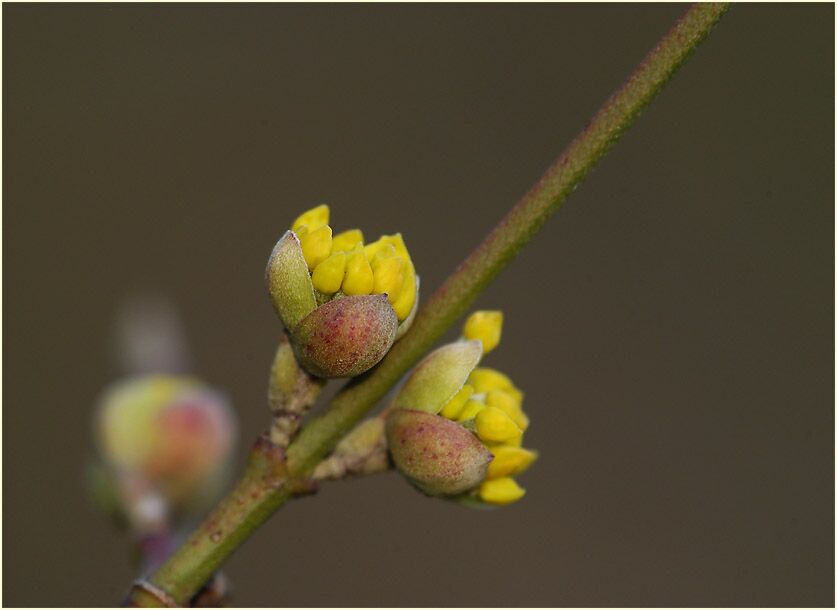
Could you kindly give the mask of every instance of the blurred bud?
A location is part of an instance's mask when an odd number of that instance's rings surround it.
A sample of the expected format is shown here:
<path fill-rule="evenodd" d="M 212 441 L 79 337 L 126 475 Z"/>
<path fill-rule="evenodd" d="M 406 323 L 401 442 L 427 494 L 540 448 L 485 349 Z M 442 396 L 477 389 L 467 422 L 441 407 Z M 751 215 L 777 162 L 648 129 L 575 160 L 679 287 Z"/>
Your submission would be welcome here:
<path fill-rule="evenodd" d="M 156 375 L 119 382 L 106 391 L 101 401 L 96 420 L 96 439 L 101 463 L 112 475 L 123 502 L 122 508 L 127 514 L 152 519 L 152 510 L 160 502 L 165 509 L 177 512 L 187 512 L 201 508 L 214 499 L 225 483 L 235 436 L 236 423 L 232 412 L 226 401 L 218 394 L 199 382 L 190 378 Z"/>
<path fill-rule="evenodd" d="M 300 215 L 274 248 L 267 265 L 266 282 L 274 308 L 288 331 L 303 365 L 312 374 L 324 378 L 357 376 L 379 362 L 398 338 L 410 327 L 417 308 L 419 280 L 410 256 L 400 234 L 382 236 L 378 241 L 365 245 L 362 231 L 353 228 L 333 236 L 329 225 L 329 206 L 320 205 Z"/>
<path fill-rule="evenodd" d="M 100 462 L 90 459 L 85 468 L 85 480 L 88 492 L 96 507 L 120 524 L 124 522 L 125 516 L 121 502 L 120 493 L 110 469 Z"/>
<path fill-rule="evenodd" d="M 123 300 L 118 309 L 114 326 L 114 345 L 117 358 L 126 374 L 134 375 L 158 373 L 180 374 L 191 369 L 191 359 L 182 321 L 173 302 L 164 295 L 147 292 L 138 292 Z"/>
<path fill-rule="evenodd" d="M 427 494 L 452 497 L 469 506 L 508 504 L 522 498 L 525 492 L 512 477 L 524 472 L 537 458 L 536 452 L 521 447 L 524 432 L 530 423 L 522 408 L 523 394 L 505 374 L 490 369 L 477 367 L 486 349 L 494 349 L 501 336 L 502 312 L 477 312 L 468 317 L 463 334 L 464 339 L 437 349 L 418 364 L 393 401 L 394 409 L 387 417 L 386 435 L 393 462 L 406 477 Z"/>

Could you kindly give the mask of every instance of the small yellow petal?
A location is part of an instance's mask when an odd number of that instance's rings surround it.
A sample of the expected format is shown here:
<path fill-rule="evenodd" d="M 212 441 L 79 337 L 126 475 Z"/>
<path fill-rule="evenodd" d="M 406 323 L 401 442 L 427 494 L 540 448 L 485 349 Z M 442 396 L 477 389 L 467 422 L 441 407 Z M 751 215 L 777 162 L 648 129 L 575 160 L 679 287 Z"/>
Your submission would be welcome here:
<path fill-rule="evenodd" d="M 439 414 L 449 419 L 455 419 L 462 409 L 467 401 L 474 392 L 474 390 L 472 386 L 465 384 L 458 393 L 445 404 Z"/>
<path fill-rule="evenodd" d="M 363 247 L 368 257 L 370 258 L 373 270 L 380 264 L 389 259 L 398 258 L 398 255 L 394 246 L 388 243 L 385 243 L 378 241 L 373 249 L 369 246 Z"/>
<path fill-rule="evenodd" d="M 469 399 L 461 410 L 456 419 L 459 423 L 475 418 L 486 408 L 485 404 L 477 400 Z"/>
<path fill-rule="evenodd" d="M 486 442 L 495 443 L 504 443 L 522 436 L 522 432 L 515 422 L 506 414 L 501 410 L 495 407 L 487 407 L 476 414 L 475 425 L 476 432 L 480 439 Z"/>
<path fill-rule="evenodd" d="M 487 353 L 494 349 L 500 342 L 503 320 L 503 315 L 501 311 L 477 311 L 470 315 L 465 322 L 463 333 L 465 339 L 472 340 L 477 339 L 481 341 L 483 345 L 483 353 Z"/>
<path fill-rule="evenodd" d="M 335 252 L 315 268 L 312 275 L 312 281 L 315 288 L 319 291 L 325 294 L 332 294 L 338 291 L 343 283 L 346 265 L 346 254 L 342 252 Z"/>
<path fill-rule="evenodd" d="M 487 476 L 490 479 L 516 475 L 524 471 L 534 462 L 537 457 L 537 453 L 527 449 L 506 445 L 502 445 L 495 448 L 490 449 L 494 457 L 489 466 Z"/>
<path fill-rule="evenodd" d="M 379 239 L 375 241 L 365 245 L 364 250 L 367 256 L 372 261 L 378 253 L 384 248 L 393 245 Z M 394 251 L 394 245 L 393 248 Z"/>
<path fill-rule="evenodd" d="M 524 396 L 524 393 L 516 387 L 512 387 L 512 388 L 503 390 L 515 398 L 515 400 L 522 404 Z"/>
<path fill-rule="evenodd" d="M 395 249 L 396 253 L 407 261 L 411 260 L 408 250 L 401 234 L 397 233 L 393 235 L 384 235 L 380 237 L 378 241 L 384 244 L 391 244 Z"/>
<path fill-rule="evenodd" d="M 292 230 L 296 233 L 301 226 L 307 226 L 309 232 L 312 232 L 328 224 L 329 222 L 330 211 L 328 205 L 322 204 L 303 213 L 295 220 L 292 226 Z"/>
<path fill-rule="evenodd" d="M 408 317 L 413 308 L 416 298 L 416 278 L 414 266 L 408 259 L 407 261 L 402 287 L 399 296 L 393 304 L 393 308 L 399 321 L 402 321 Z"/>
<path fill-rule="evenodd" d="M 333 237 L 332 248 L 333 251 L 338 251 L 349 252 L 353 250 L 355 246 L 359 244 L 362 246 L 364 240 L 362 232 L 358 229 L 349 229 L 351 230 L 344 231 Z"/>
<path fill-rule="evenodd" d="M 521 435 L 511 440 L 500 443 L 495 443 L 487 442 L 483 441 L 483 443 L 492 453 L 496 449 L 507 446 L 522 447 L 523 441 L 523 433 Z"/>
<path fill-rule="evenodd" d="M 479 490 L 480 499 L 484 502 L 490 504 L 503 505 L 512 503 L 522 498 L 525 494 L 525 490 L 518 485 L 515 480 L 509 477 L 487 480 L 482 483 Z"/>
<path fill-rule="evenodd" d="M 510 391 L 514 389 L 514 385 L 508 376 L 496 370 L 484 367 L 478 367 L 470 374 L 469 383 L 474 386 L 476 392 L 481 393 L 486 393 L 491 390 L 496 389 Z"/>
<path fill-rule="evenodd" d="M 332 235 L 332 231 L 328 224 L 312 231 L 309 229 L 301 234 L 297 234 L 303 254 L 309 269 L 312 271 L 331 254 Z"/>
<path fill-rule="evenodd" d="M 363 295 L 372 293 L 374 285 L 374 277 L 372 269 L 362 247 L 355 247 L 354 251 L 347 256 L 345 277 L 342 287 L 343 292 L 348 295 Z"/>
<path fill-rule="evenodd" d="M 404 282 L 404 275 L 402 271 L 403 261 L 399 256 L 385 257 L 379 252 L 372 266 L 374 273 L 374 287 L 373 292 L 377 294 L 382 294 L 386 293 L 391 304 L 395 302 L 399 296 Z"/>
<path fill-rule="evenodd" d="M 529 427 L 529 419 L 524 412 L 521 405 L 522 401 L 519 394 L 514 394 L 504 390 L 490 390 L 486 396 L 486 404 L 500 409 L 505 413 L 524 431 Z"/>

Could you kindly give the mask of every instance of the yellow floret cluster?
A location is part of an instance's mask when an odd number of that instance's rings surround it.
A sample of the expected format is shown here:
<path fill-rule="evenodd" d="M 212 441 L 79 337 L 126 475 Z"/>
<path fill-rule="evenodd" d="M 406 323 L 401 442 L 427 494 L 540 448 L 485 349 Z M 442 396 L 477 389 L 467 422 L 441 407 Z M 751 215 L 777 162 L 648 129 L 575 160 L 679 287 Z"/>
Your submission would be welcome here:
<path fill-rule="evenodd" d="M 334 235 L 329 224 L 330 211 L 328 205 L 320 205 L 301 214 L 293 223 L 292 229 L 298 238 L 316 290 L 327 297 L 339 294 L 348 295 L 386 294 L 399 321 L 406 319 L 413 308 L 416 298 L 416 273 L 411 258 L 400 233 L 382 236 L 376 241 L 364 245 L 364 237 L 360 229 L 351 229 Z"/>
<path fill-rule="evenodd" d="M 487 475 L 477 492 L 480 499 L 486 503 L 499 505 L 512 503 L 522 498 L 525 493 L 513 477 L 525 471 L 537 458 L 537 453 L 522 447 L 523 437 L 530 422 L 522 407 L 523 394 L 504 373 L 485 367 L 477 367 L 470 374 L 466 382 L 458 393 L 443 406 L 440 415 L 469 427 L 494 456 L 489 465 Z M 471 315 L 466 322 L 463 335 L 467 339 L 480 339 L 483 343 L 484 353 L 494 348 L 499 342 L 502 324 L 502 313 L 481 311 Z"/>

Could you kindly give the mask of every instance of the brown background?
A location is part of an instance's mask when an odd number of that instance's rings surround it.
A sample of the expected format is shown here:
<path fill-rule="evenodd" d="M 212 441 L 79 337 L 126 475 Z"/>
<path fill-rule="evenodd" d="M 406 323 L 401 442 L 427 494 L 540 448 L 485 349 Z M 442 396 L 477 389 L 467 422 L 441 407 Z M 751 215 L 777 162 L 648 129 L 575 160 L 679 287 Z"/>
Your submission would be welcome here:
<path fill-rule="evenodd" d="M 489 362 L 508 371 L 525 390 L 534 424 L 528 437 L 543 458 L 523 480 L 528 498 L 508 510 L 479 513 L 421 497 L 394 474 L 329 487 L 286 508 L 227 563 L 241 605 L 832 605 L 834 592 L 833 361 L 834 8 L 827 5 L 737 5 L 655 103 L 545 229 L 477 303 L 507 312 L 506 339 Z M 371 235 L 401 229 L 413 252 L 427 295 L 546 167 L 684 8 L 671 5 L 390 6 L 172 5 L 8 5 L 3 6 L 4 231 L 3 600 L 7 605 L 105 605 L 117 602 L 133 575 L 122 539 L 89 507 L 80 473 L 89 449 L 89 417 L 98 391 L 116 375 L 109 334 L 118 301 L 133 290 L 151 288 L 171 294 L 182 309 L 200 374 L 230 394 L 242 416 L 243 439 L 252 439 L 266 423 L 265 379 L 279 327 L 262 288 L 262 271 L 273 243 L 299 210 L 323 200 L 332 203 L 335 227 L 361 226 Z"/>

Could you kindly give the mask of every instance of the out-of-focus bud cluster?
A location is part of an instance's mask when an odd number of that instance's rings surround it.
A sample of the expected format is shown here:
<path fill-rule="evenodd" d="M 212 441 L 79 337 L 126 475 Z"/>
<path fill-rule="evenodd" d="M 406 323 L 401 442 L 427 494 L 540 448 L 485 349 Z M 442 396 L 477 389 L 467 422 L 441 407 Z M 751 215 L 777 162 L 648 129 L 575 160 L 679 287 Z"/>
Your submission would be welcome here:
<path fill-rule="evenodd" d="M 296 355 L 302 365 L 313 375 L 326 378 L 355 376 L 364 372 L 381 360 L 396 339 L 408 330 L 417 309 L 419 281 L 411 258 L 400 233 L 384 236 L 366 245 L 360 229 L 351 229 L 334 235 L 329 223 L 330 212 L 327 205 L 320 205 L 300 215 L 275 246 L 266 268 L 266 282 L 275 310 L 290 334 Z"/>
<path fill-rule="evenodd" d="M 236 420 L 226 400 L 219 394 L 195 379 L 177 376 L 151 375 L 121 381 L 108 388 L 101 399 L 95 421 L 95 437 L 98 455 L 95 484 L 100 498 L 110 497 L 114 508 L 137 530 L 154 529 L 173 516 L 187 516 L 204 509 L 217 498 L 227 481 L 236 431 Z"/>
<path fill-rule="evenodd" d="M 462 340 L 442 347 L 429 354 L 416 368 L 394 401 L 395 408 L 387 418 L 387 441 L 395 465 L 419 488 L 430 495 L 456 496 L 465 501 L 496 505 L 509 504 L 522 498 L 525 492 L 514 479 L 536 460 L 536 452 L 522 447 L 524 433 L 529 425 L 529 419 L 522 408 L 523 394 L 504 373 L 477 365 L 484 354 L 498 345 L 502 327 L 502 313 L 481 311 L 471 315 L 466 322 Z"/>

